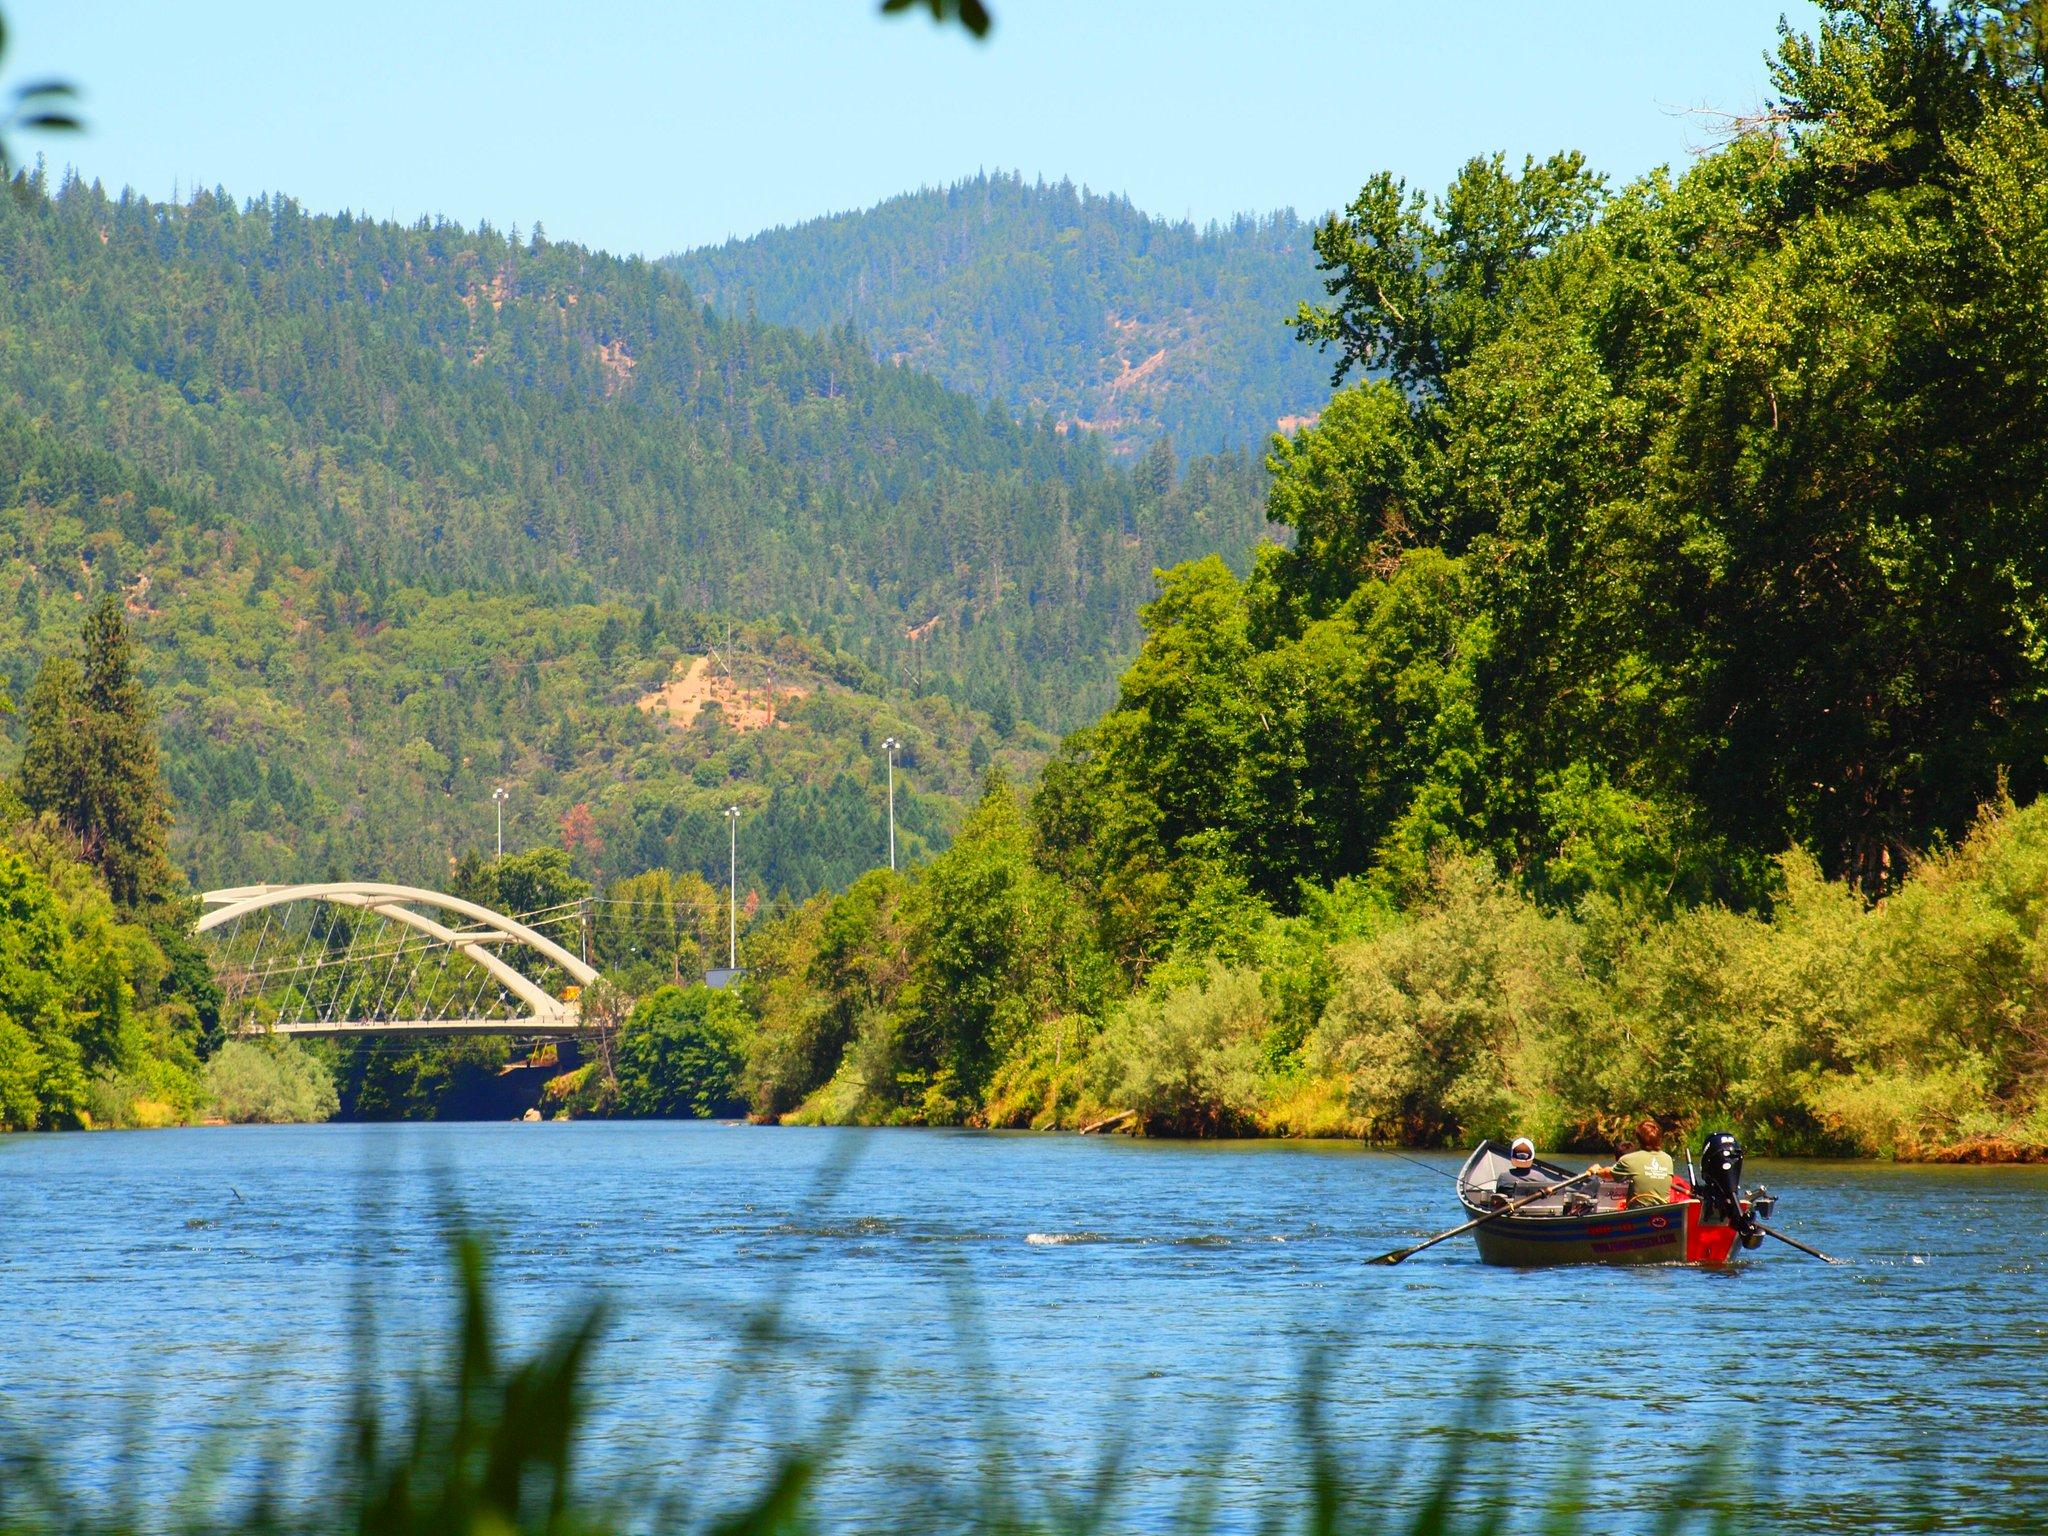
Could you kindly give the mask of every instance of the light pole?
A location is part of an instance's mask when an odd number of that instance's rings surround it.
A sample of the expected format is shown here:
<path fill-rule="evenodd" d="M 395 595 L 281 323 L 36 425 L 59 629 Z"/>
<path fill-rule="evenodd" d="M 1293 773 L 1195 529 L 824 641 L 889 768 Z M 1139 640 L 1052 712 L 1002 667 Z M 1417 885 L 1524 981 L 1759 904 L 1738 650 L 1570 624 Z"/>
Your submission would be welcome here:
<path fill-rule="evenodd" d="M 889 844 L 889 867 L 893 873 L 897 868 L 894 802 L 894 771 L 897 752 L 902 744 L 892 736 L 885 739 L 884 745 L 888 760 L 888 822 Z"/>
<path fill-rule="evenodd" d="M 494 788 L 492 797 L 495 805 L 496 817 L 496 856 L 501 860 L 503 855 L 503 807 L 510 794 L 505 786 L 499 785 Z"/>
<path fill-rule="evenodd" d="M 741 808 L 736 805 L 729 805 L 724 812 L 729 824 L 729 969 L 737 970 L 736 945 L 737 901 L 736 896 L 736 831 Z"/>

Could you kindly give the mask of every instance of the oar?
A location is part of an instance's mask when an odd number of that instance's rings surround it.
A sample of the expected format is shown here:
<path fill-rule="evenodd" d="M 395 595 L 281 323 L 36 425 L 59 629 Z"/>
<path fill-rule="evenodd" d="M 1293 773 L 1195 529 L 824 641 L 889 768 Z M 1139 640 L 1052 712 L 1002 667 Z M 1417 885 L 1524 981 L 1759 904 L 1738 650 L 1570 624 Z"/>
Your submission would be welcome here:
<path fill-rule="evenodd" d="M 1806 1244 L 1760 1222 L 1753 1223 L 1760 1231 L 1828 1264 L 1841 1264 L 1847 1262 L 1833 1258 Z"/>
<path fill-rule="evenodd" d="M 1606 1171 L 1597 1167 L 1514 1200 L 1499 1209 L 1432 1237 L 1419 1244 L 1382 1255 L 1368 1262 L 1375 1264 L 1396 1264 L 1434 1245 L 1499 1217 L 1507 1215 L 1530 1203 Z"/>

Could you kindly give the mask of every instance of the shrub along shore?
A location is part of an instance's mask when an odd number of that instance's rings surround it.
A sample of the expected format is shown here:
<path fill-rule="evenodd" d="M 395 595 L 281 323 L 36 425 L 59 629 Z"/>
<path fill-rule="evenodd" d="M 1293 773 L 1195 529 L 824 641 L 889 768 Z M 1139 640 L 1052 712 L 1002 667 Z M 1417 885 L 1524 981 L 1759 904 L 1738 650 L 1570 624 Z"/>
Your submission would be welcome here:
<path fill-rule="evenodd" d="M 1732 1127 L 1754 1151 L 1937 1160 L 2037 1160 L 2048 1146 L 2048 1105 L 2041 1097 L 2042 977 L 2048 964 L 2048 803 L 1991 806 L 1957 847 L 1931 856 L 1874 905 L 1801 854 L 1782 858 L 1768 911 L 1702 904 L 1657 920 L 1632 919 L 1610 899 L 1589 898 L 1567 913 L 1545 908 L 1480 858 L 1446 855 L 1399 901 L 1367 879 L 1305 894 L 1299 912 L 1281 917 L 1228 879 L 1212 879 L 1183 910 L 1180 941 L 1121 996 L 1072 895 L 1033 865 L 1029 829 L 1007 786 L 995 785 L 953 848 L 909 880 L 880 875 L 782 918 L 756 935 L 746 995 L 756 1019 L 744 1076 L 753 1113 L 803 1123 L 952 1123 L 1076 1130 L 1128 1111 L 1123 1127 L 1152 1134 L 1354 1137 L 1397 1146 L 1456 1146 L 1519 1130 L 1553 1146 L 1598 1148 L 1646 1113 L 1685 1134 Z"/>

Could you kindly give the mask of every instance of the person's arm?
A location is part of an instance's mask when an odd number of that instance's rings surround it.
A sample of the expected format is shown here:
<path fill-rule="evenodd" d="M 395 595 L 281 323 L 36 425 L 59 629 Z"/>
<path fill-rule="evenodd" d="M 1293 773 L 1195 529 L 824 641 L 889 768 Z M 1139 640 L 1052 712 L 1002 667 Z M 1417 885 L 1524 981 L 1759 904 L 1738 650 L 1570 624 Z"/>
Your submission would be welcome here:
<path fill-rule="evenodd" d="M 1579 1187 L 1596 1203 L 1608 1193 L 1607 1182 L 1627 1177 L 1620 1170 L 1618 1164 L 1595 1164 L 1589 1166 L 1587 1172 L 1598 1176 L 1598 1181 Z M 1625 1193 L 1618 1197 L 1625 1206 L 1628 1197 Z"/>

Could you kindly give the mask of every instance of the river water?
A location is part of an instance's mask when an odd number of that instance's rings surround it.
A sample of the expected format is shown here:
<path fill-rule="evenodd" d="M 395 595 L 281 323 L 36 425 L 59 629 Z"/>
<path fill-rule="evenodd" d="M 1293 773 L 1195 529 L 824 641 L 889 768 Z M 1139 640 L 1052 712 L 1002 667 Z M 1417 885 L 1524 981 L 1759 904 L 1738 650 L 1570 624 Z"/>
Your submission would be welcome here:
<path fill-rule="evenodd" d="M 973 1499 L 998 1461 L 1024 1499 L 1080 1492 L 1110 1447 L 1119 1448 L 1117 1526 L 1163 1529 L 1206 1496 L 1219 1529 L 1248 1529 L 1304 1486 L 1303 1405 L 1315 1359 L 1329 1441 L 1366 1488 L 1399 1505 L 1449 1456 L 1473 1487 L 1540 1504 L 1568 1469 L 1589 1530 L 1644 1531 L 1722 1447 L 1733 1486 L 1766 1489 L 1783 1530 L 2048 1529 L 2048 1170 L 1752 1164 L 1782 1198 L 1776 1224 L 1851 1262 L 1830 1268 L 1774 1243 L 1723 1274 L 1676 1269 L 1526 1273 L 1485 1269 L 1462 1237 L 1390 1270 L 1361 1260 L 1459 1219 L 1447 1155 L 1416 1162 L 1333 1144 L 1170 1144 L 1009 1134 L 581 1123 L 217 1129 L 0 1138 L 0 1287 L 11 1323 L 0 1362 L 0 1417 L 36 1438 L 78 1488 L 108 1489 L 126 1460 L 148 1490 L 175 1488 L 200 1447 L 316 1456 L 340 1423 L 367 1294 L 388 1385 L 441 1358 L 453 1296 L 447 1235 L 455 1216 L 488 1236 L 502 1327 L 527 1343 L 592 1301 L 608 1307 L 586 1465 L 601 1488 L 644 1473 L 660 1485 L 737 1490 L 860 1381 L 861 1406 L 819 1495 L 835 1524 L 903 1528 L 909 1499 Z M 780 1316 L 779 1341 L 743 1332 L 765 1306 Z"/>

